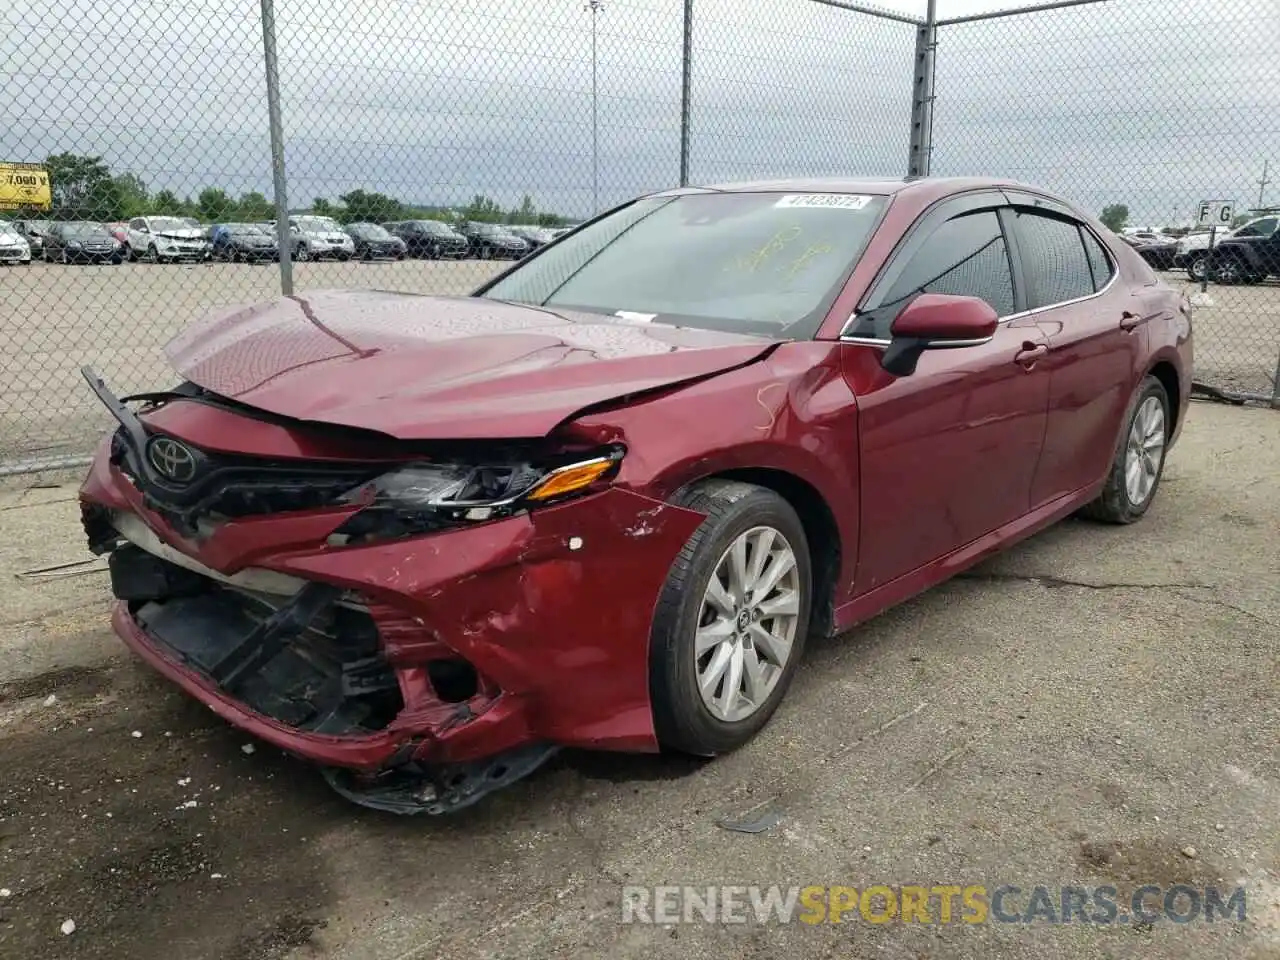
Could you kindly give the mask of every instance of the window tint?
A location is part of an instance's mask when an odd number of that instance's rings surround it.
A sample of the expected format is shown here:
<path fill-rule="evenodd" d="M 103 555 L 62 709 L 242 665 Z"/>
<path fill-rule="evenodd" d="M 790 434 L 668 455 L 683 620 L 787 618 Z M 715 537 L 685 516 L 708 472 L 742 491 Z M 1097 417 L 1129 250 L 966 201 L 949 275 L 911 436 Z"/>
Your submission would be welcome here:
<path fill-rule="evenodd" d="M 1276 231 L 1277 225 L 1280 221 L 1276 218 L 1266 218 L 1254 222 L 1238 229 L 1234 234 L 1236 236 L 1257 236 L 1264 237 L 1269 236 Z"/>
<path fill-rule="evenodd" d="M 885 307 L 900 303 L 919 293 L 936 293 L 979 297 L 989 303 L 1001 317 L 1012 313 L 1014 308 L 1013 286 L 1007 250 L 998 217 L 994 211 L 982 211 L 960 216 L 941 225 L 916 252 L 885 298 Z"/>
<path fill-rule="evenodd" d="M 1027 285 L 1027 307 L 1032 310 L 1094 294 L 1093 277 L 1078 226 L 1072 221 L 1018 209 L 1014 214 L 1024 275 Z"/>
<path fill-rule="evenodd" d="M 1086 253 L 1092 273 L 1095 290 L 1101 290 L 1109 281 L 1114 271 L 1111 261 L 1100 243 L 1090 231 L 1084 228 L 1081 232 L 1083 237 Z"/>
<path fill-rule="evenodd" d="M 940 225 L 912 255 L 879 306 L 864 314 L 846 335 L 889 340 L 892 322 L 906 301 L 920 293 L 936 293 L 979 297 L 991 305 L 1000 317 L 1014 313 L 1014 292 L 1008 252 L 997 214 L 992 209 L 961 215 Z"/>

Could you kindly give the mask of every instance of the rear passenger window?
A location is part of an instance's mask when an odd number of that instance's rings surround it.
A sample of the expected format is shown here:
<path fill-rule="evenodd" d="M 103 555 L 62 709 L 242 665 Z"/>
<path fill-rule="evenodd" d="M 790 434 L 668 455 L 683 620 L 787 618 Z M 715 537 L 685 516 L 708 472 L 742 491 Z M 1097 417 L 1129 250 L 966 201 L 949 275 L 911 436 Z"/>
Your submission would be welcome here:
<path fill-rule="evenodd" d="M 1086 253 L 1092 273 L 1095 290 L 1100 290 L 1107 285 L 1114 271 L 1111 260 L 1096 237 L 1087 228 L 1081 228 L 1081 233 L 1084 242 Z"/>
<path fill-rule="evenodd" d="M 1032 309 L 1049 306 L 1091 295 L 1095 292 L 1093 274 L 1078 225 L 1073 221 L 1025 210 L 1015 210 L 1015 220 L 1020 256 L 1027 287 L 1027 308 Z"/>

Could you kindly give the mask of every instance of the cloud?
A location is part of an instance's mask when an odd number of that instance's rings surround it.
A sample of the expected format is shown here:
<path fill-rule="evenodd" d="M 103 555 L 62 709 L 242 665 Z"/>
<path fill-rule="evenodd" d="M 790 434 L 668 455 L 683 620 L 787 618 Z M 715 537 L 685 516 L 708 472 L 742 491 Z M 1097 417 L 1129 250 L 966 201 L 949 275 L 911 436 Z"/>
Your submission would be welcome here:
<path fill-rule="evenodd" d="M 933 173 L 1010 175 L 1057 189 L 1095 211 L 1110 201 L 1126 202 L 1138 219 L 1169 220 L 1210 195 L 1252 204 L 1263 156 L 1280 163 L 1280 69 L 1272 0 L 1235 0 L 1225 6 L 1205 0 L 1115 0 L 1099 4 L 942 27 L 938 38 Z M 542 206 L 584 215 L 593 207 L 591 16 L 578 0 L 383 0 L 275 0 L 290 197 L 295 206 L 360 187 L 423 202 L 460 202 L 481 191 L 511 205 L 527 192 Z M 105 4 L 88 0 L 25 0 L 0 14 L 0 56 L 17 74 L 0 112 L 0 159 L 33 160 L 61 150 L 104 155 L 114 168 L 135 170 L 152 186 L 191 195 L 206 185 L 270 192 L 270 159 L 257 0 L 138 0 Z M 783 175 L 899 175 L 907 163 L 914 27 L 805 0 L 696 0 L 691 172 L 696 182 Z M 610 0 L 596 19 L 600 197 L 604 204 L 677 182 L 680 138 L 682 0 Z M 966 15 L 991 6 L 969 0 L 943 1 L 940 17 Z M 922 14 L 923 3 L 894 0 L 896 11 Z"/>

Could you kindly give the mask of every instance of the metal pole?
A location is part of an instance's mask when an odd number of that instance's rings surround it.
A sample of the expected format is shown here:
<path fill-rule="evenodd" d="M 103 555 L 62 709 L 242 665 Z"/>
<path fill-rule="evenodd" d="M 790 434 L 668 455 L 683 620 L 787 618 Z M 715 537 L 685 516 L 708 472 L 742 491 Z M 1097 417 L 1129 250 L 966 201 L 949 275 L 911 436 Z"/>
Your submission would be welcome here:
<path fill-rule="evenodd" d="M 593 193 L 593 214 L 599 212 L 599 160 L 598 137 L 598 71 L 597 48 L 597 14 L 603 6 L 603 0 L 588 0 L 586 8 L 591 15 L 592 106 L 592 171 Z"/>
<path fill-rule="evenodd" d="M 1211 224 L 1207 251 L 1205 261 L 1205 267 L 1201 282 L 1200 291 L 1202 293 L 1206 292 L 1210 273 L 1212 268 L 1216 234 L 1216 225 Z"/>
<path fill-rule="evenodd" d="M 908 177 L 924 177 L 929 175 L 930 170 L 937 16 L 936 11 L 936 0 L 928 0 L 925 20 L 917 28 L 914 68 L 912 108 L 908 169 Z"/>
<path fill-rule="evenodd" d="M 690 158 L 692 66 L 693 48 L 693 0 L 685 0 L 684 7 L 681 114 L 679 186 L 688 186 Z"/>
<path fill-rule="evenodd" d="M 285 171 L 284 142 L 280 97 L 274 9 L 273 0 L 260 0 L 269 120 L 269 132 L 272 160 L 273 186 L 279 258 L 281 294 L 292 297 L 293 289 L 291 236 L 288 219 L 287 180 Z"/>

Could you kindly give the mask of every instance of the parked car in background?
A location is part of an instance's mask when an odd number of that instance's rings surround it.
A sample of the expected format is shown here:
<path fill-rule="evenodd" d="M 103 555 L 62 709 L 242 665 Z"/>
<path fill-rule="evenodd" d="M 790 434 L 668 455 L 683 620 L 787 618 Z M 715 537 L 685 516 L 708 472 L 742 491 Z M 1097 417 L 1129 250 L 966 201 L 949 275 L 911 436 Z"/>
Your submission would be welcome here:
<path fill-rule="evenodd" d="M 30 245 L 19 229 L 13 224 L 4 220 L 0 220 L 0 263 L 15 263 L 29 266 L 32 258 L 32 253 Z"/>
<path fill-rule="evenodd" d="M 547 228 L 531 225 L 513 225 L 507 228 L 514 235 L 526 241 L 529 246 L 527 253 L 531 253 L 551 242 L 554 238 L 551 231 Z"/>
<path fill-rule="evenodd" d="M 380 225 L 366 222 L 348 223 L 344 228 L 352 240 L 356 258 L 367 260 L 378 259 L 404 259 L 407 252 L 407 244 Z"/>
<path fill-rule="evenodd" d="M 289 217 L 290 230 L 297 240 L 294 252 L 294 259 L 301 261 L 330 258 L 344 261 L 351 259 L 355 251 L 352 239 L 333 217 L 308 214 Z"/>
<path fill-rule="evenodd" d="M 1151 233 L 1123 234 L 1120 239 L 1130 245 L 1149 265 L 1158 270 L 1168 270 L 1173 268 L 1174 262 L 1178 247 L 1178 239 L 1163 235 Z"/>
<path fill-rule="evenodd" d="M 13 225 L 29 244 L 33 257 L 42 259 L 45 239 L 52 226 L 52 221 L 41 219 L 19 219 L 13 221 Z"/>
<path fill-rule="evenodd" d="M 1189 278 L 1198 283 L 1205 278 L 1205 267 L 1207 260 L 1210 234 L 1205 232 L 1188 235 L 1179 240 L 1174 261 L 1174 266 L 1186 268 Z M 1250 221 L 1231 231 L 1224 233 L 1220 231 L 1216 234 L 1215 244 L 1234 238 L 1269 237 L 1276 233 L 1280 218 L 1274 215 L 1268 215 Z"/>
<path fill-rule="evenodd" d="M 251 223 L 227 223 L 214 225 L 211 229 L 211 253 L 214 258 L 234 262 L 252 262 L 278 259 L 278 245 L 274 229 Z"/>
<path fill-rule="evenodd" d="M 105 228 L 122 247 L 127 247 L 128 241 L 128 226 L 127 222 L 119 221 L 114 222 L 109 222 L 104 224 Z"/>
<path fill-rule="evenodd" d="M 426 219 L 413 219 L 382 224 L 384 228 L 404 242 L 409 256 L 430 259 L 461 258 L 466 256 L 469 248 L 468 239 L 443 222 Z"/>
<path fill-rule="evenodd" d="M 517 259 L 529 252 L 530 246 L 528 242 L 512 233 L 503 225 L 475 222 L 465 222 L 459 226 L 458 230 L 467 240 L 469 244 L 468 255 L 482 259 Z"/>
<path fill-rule="evenodd" d="M 86 221 L 53 222 L 45 241 L 43 255 L 46 262 L 79 263 L 120 263 L 125 257 L 124 248 L 108 231 L 102 223 Z"/>
<path fill-rule="evenodd" d="M 108 557 L 117 635 L 166 678 L 253 736 L 316 764 L 344 797 L 395 813 L 451 813 L 529 773 L 560 747 L 718 755 L 747 744 L 783 701 L 810 636 L 832 637 L 1072 514 L 1128 525 L 1148 512 L 1189 406 L 1192 377 L 1191 304 L 1095 219 L 1047 192 L 1002 180 L 927 180 L 781 181 L 665 191 L 626 203 L 464 298 L 325 289 L 224 311 L 182 333 L 164 352 L 185 382 L 162 396 L 124 405 L 91 370 L 87 380 L 120 426 L 98 450 L 79 494 L 89 550 Z"/>
<path fill-rule="evenodd" d="M 144 260 L 154 263 L 169 261 L 175 262 L 183 260 L 200 261 L 208 259 L 210 255 L 210 245 L 200 225 L 192 226 L 190 218 L 167 216 L 144 216 L 131 219 L 128 223 L 126 251 L 130 260 Z"/>
<path fill-rule="evenodd" d="M 1237 231 L 1215 246 L 1208 261 L 1209 278 L 1221 283 L 1260 283 L 1269 276 L 1280 276 L 1280 227 L 1258 220 L 1254 229 Z"/>

